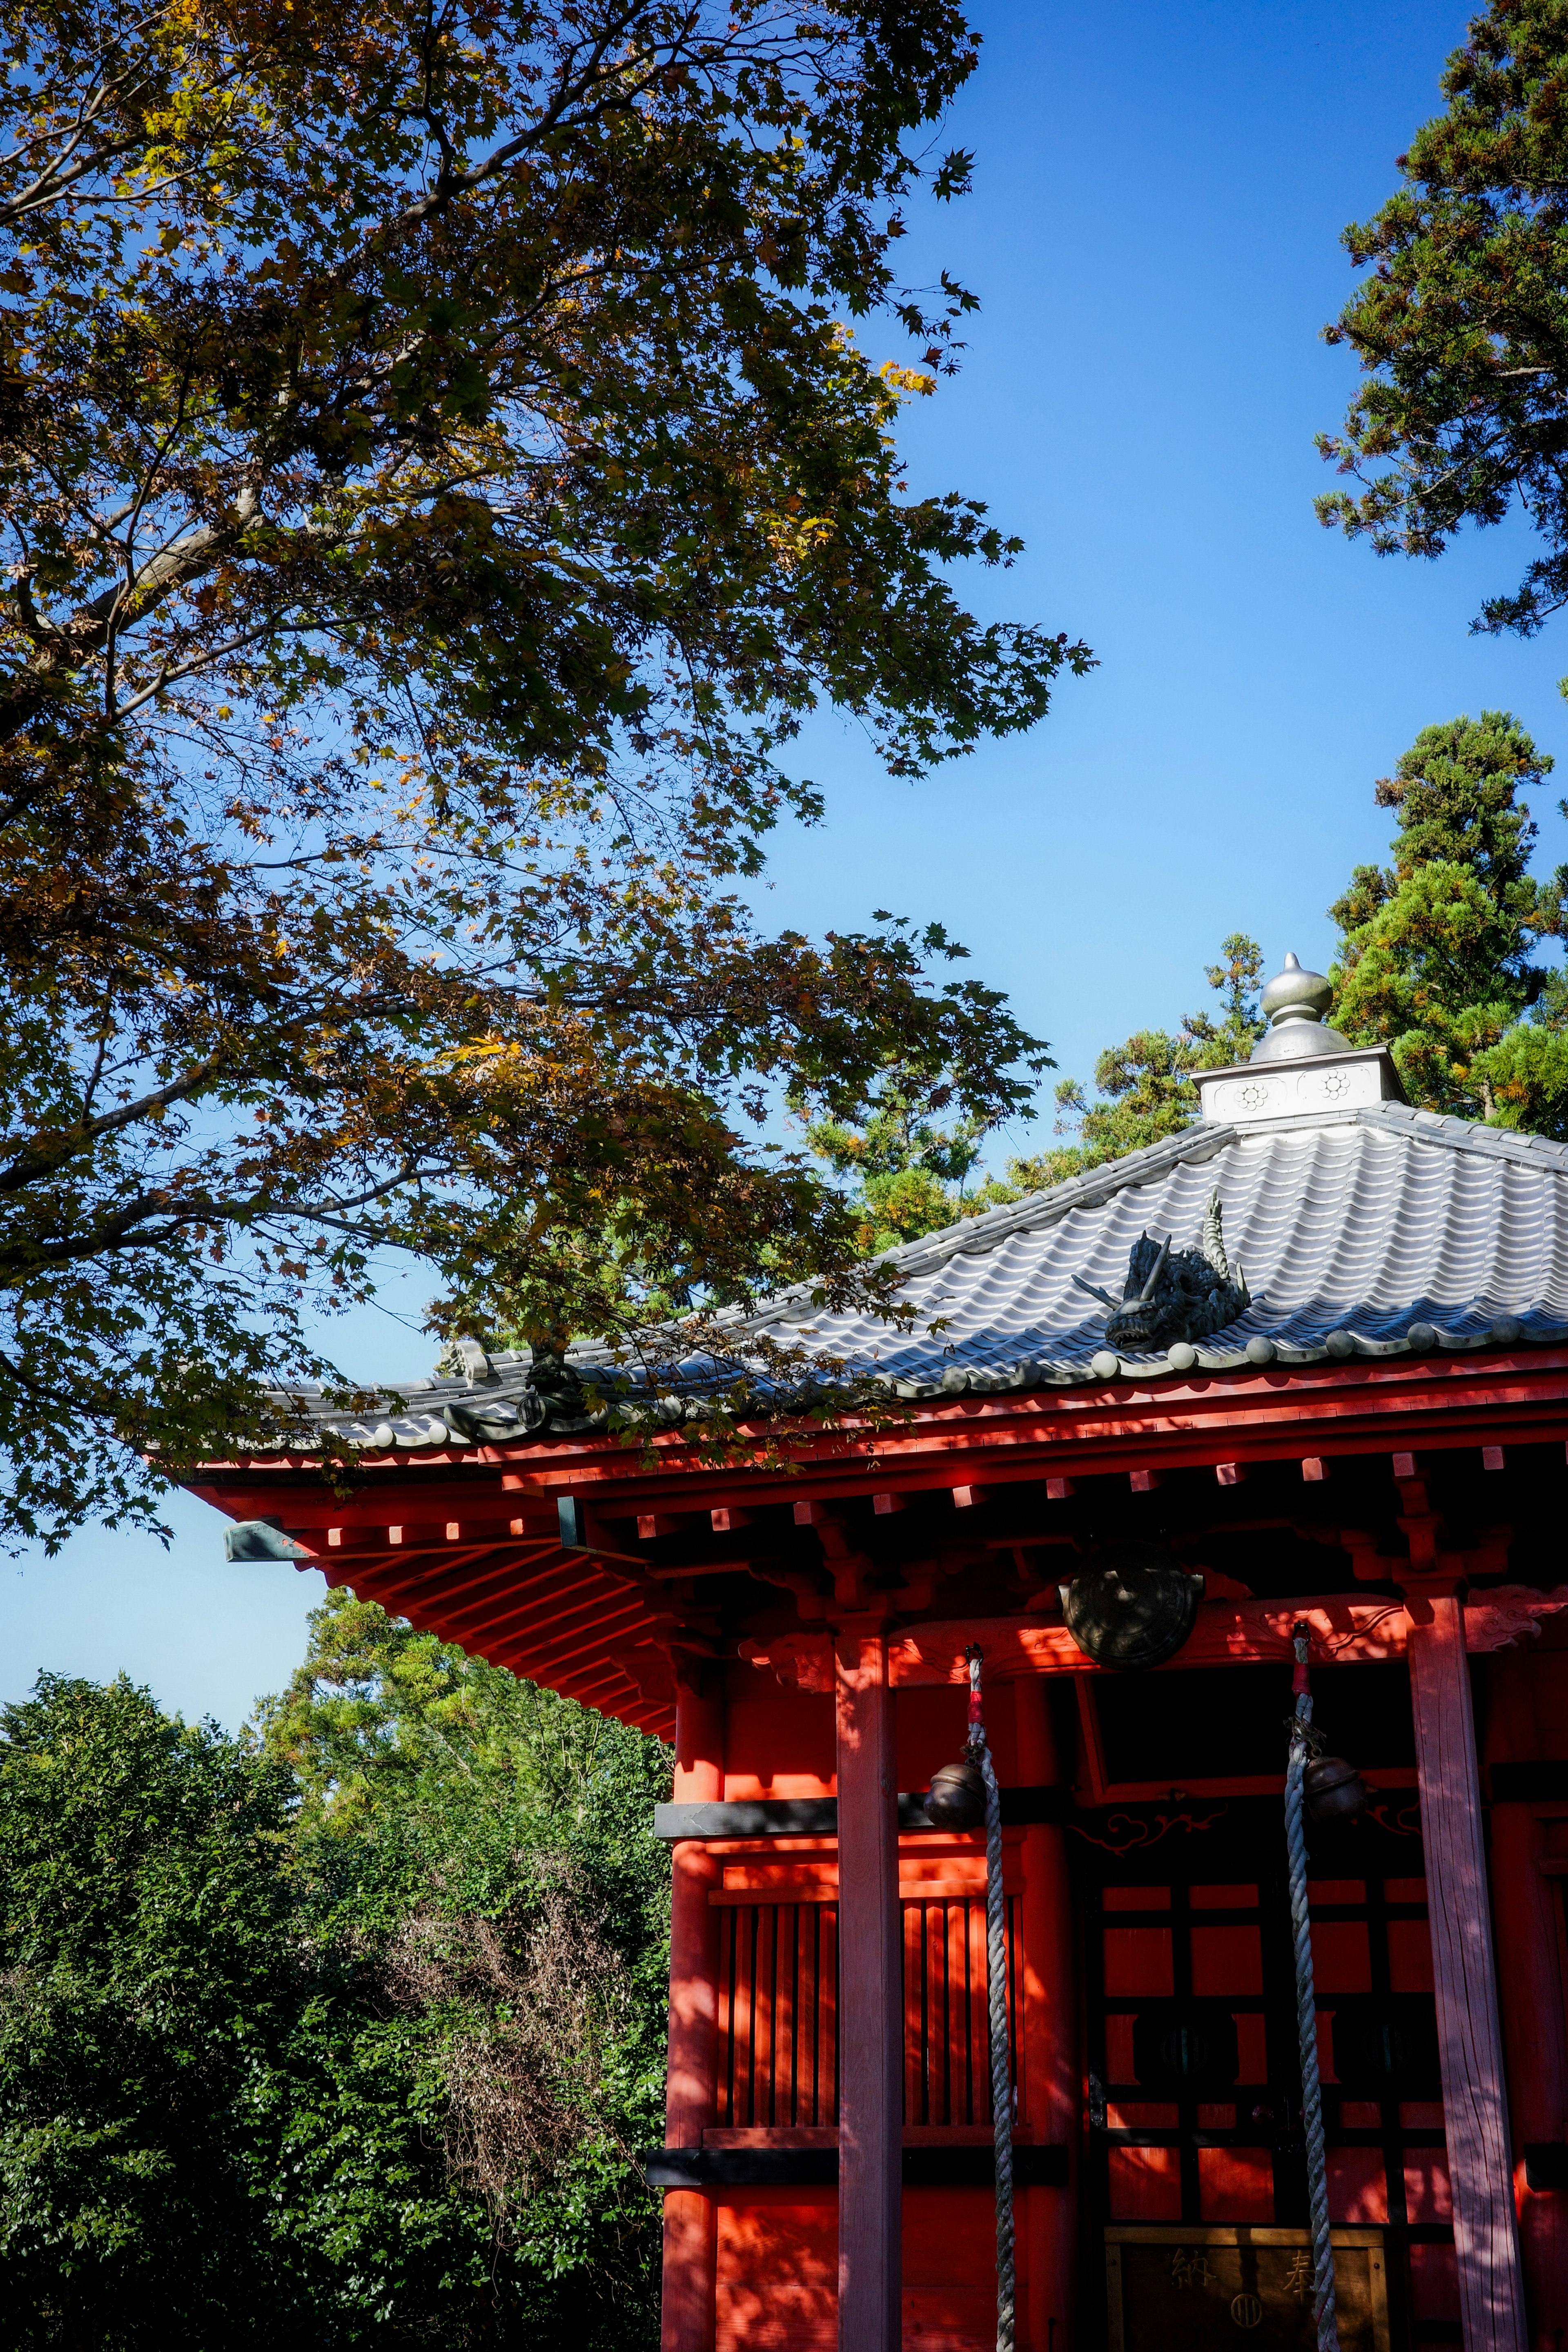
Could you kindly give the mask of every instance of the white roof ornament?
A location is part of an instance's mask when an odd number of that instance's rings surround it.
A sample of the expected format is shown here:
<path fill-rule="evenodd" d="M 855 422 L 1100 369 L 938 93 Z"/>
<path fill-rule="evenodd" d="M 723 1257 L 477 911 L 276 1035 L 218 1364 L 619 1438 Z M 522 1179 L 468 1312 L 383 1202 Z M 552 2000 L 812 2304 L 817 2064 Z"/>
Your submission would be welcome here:
<path fill-rule="evenodd" d="M 1287 954 L 1282 971 L 1267 984 L 1260 1002 L 1271 1025 L 1254 1047 L 1248 1063 L 1197 1074 L 1203 1120 L 1241 1127 L 1289 1118 L 1316 1118 L 1385 1100 L 1406 1100 L 1394 1061 L 1384 1046 L 1357 1048 L 1322 1020 L 1332 1001 L 1332 985 L 1325 975 L 1303 968 L 1293 951 Z"/>

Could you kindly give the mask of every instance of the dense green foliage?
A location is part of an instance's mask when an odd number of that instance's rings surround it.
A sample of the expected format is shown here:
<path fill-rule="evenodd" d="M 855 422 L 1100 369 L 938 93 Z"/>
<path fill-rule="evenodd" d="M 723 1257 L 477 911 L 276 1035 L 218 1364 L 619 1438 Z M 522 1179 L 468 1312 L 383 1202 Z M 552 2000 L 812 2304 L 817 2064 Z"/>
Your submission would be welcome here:
<path fill-rule="evenodd" d="M 1364 373 L 1342 435 L 1321 436 L 1320 448 L 1361 487 L 1319 499 L 1321 520 L 1370 539 L 1378 551 L 1436 557 L 1464 522 L 1492 526 L 1518 509 L 1528 518 L 1543 547 L 1516 590 L 1487 600 L 1476 626 L 1531 633 L 1568 598 L 1568 0 L 1494 0 L 1476 16 L 1442 77 L 1446 110 L 1421 127 L 1400 162 L 1404 184 L 1370 221 L 1345 230 L 1352 260 L 1371 270 L 1327 338 L 1353 347 Z"/>
<path fill-rule="evenodd" d="M 1530 870 L 1538 832 L 1520 788 L 1542 783 L 1554 764 L 1509 712 L 1489 711 L 1426 728 L 1374 791 L 1378 805 L 1396 812 L 1396 835 L 1387 866 L 1359 866 L 1329 912 L 1342 934 L 1331 973 L 1335 992 L 1330 1021 L 1356 1045 L 1386 1045 L 1414 1104 L 1561 1138 L 1568 1135 L 1568 973 L 1538 951 L 1568 923 L 1568 867 L 1544 878 Z M 1094 1100 L 1072 1079 L 1056 1090 L 1061 1125 L 1077 1128 L 1077 1144 L 1011 1162 L 994 1197 L 1016 1197 L 1183 1130 L 1198 1114 L 1194 1072 L 1247 1059 L 1262 1029 L 1258 988 L 1264 964 L 1256 942 L 1233 934 L 1206 976 L 1222 999 L 1222 1016 L 1187 1015 L 1178 1032 L 1143 1031 L 1099 1057 Z"/>
<path fill-rule="evenodd" d="M 1264 963 L 1259 947 L 1243 933 L 1234 933 L 1222 942 L 1222 962 L 1205 970 L 1209 985 L 1221 995 L 1221 1017 L 1202 1011 L 1184 1016 L 1178 1031 L 1143 1030 L 1099 1055 L 1093 1076 L 1099 1099 L 1089 1099 L 1080 1081 L 1068 1079 L 1057 1087 L 1058 1132 L 1077 1133 L 1077 1142 L 1009 1163 L 1006 1181 L 1017 1192 L 1041 1189 L 1181 1131 L 1196 1118 L 1199 1105 L 1194 1073 L 1246 1060 L 1264 1026 L 1258 1009 L 1258 985 Z"/>
<path fill-rule="evenodd" d="M 1388 1045 L 1411 1099 L 1430 1108 L 1559 1135 L 1568 1108 L 1568 1005 L 1562 973 L 1532 960 L 1539 944 L 1562 931 L 1565 877 L 1542 883 L 1528 869 L 1538 833 L 1518 788 L 1542 781 L 1553 764 L 1509 713 L 1489 711 L 1427 728 L 1375 789 L 1378 804 L 1396 811 L 1398 826 L 1391 866 L 1357 867 L 1346 892 L 1329 910 L 1344 935 L 1334 970 L 1336 1025 L 1355 1043 Z"/>
<path fill-rule="evenodd" d="M 1199 1113 L 1194 1072 L 1245 1060 L 1264 1027 L 1258 1004 L 1262 950 L 1245 934 L 1235 933 L 1222 942 L 1222 961 L 1205 971 L 1222 1001 L 1219 1017 L 1203 1011 L 1186 1014 L 1177 1031 L 1142 1030 L 1098 1056 L 1093 1100 L 1078 1079 L 1067 1079 L 1056 1087 L 1057 1131 L 1078 1139 L 1037 1154 L 1008 1158 L 1003 1174 L 988 1173 L 971 1190 L 968 1181 L 980 1161 L 986 1129 L 979 1119 L 959 1118 L 945 1128 L 921 1113 L 921 1097 L 894 1065 L 870 1096 L 870 1115 L 859 1126 L 817 1121 L 807 1131 L 812 1148 L 845 1179 L 850 1208 L 860 1217 L 860 1245 L 868 1252 L 885 1249 L 1044 1189 L 1185 1129 Z"/>
<path fill-rule="evenodd" d="M 153 1469 L 226 1454 L 289 1423 L 273 1384 L 322 1375 L 320 1313 L 366 1293 L 383 1247 L 436 1267 L 444 1336 L 486 1297 L 538 1340 L 568 1328 L 635 1348 L 670 1295 L 724 1304 L 795 1276 L 875 1303 L 853 1216 L 810 1153 L 771 1150 L 764 1122 L 788 1086 L 820 1117 L 853 1119 L 889 1056 L 986 1119 L 1026 1102 L 1035 1046 L 994 993 L 947 974 L 952 942 L 886 918 L 826 940 L 761 932 L 745 889 L 781 812 L 813 822 L 823 803 L 791 748 L 813 708 L 854 711 L 891 772 L 910 776 L 1043 715 L 1056 677 L 1090 661 L 1061 631 L 975 615 L 960 596 L 966 566 L 1005 567 L 1019 544 L 966 496 L 910 493 L 898 450 L 899 411 L 955 366 L 967 290 L 900 283 L 907 205 L 961 194 L 970 160 L 935 142 L 977 47 L 953 1 L 458 0 L 445 7 L 238 0 L 0 0 L 0 1529 L 54 1538 L 85 1516 L 152 1510 Z"/>
<path fill-rule="evenodd" d="M 8 2343 L 24 2348 L 279 2346 L 526 2346 L 569 2341 L 585 2352 L 621 2352 L 652 2341 L 657 2216 L 629 2152 L 659 2134 L 666 1887 L 648 1819 L 668 1769 L 658 1746 L 415 1633 L 342 1594 L 316 1613 L 308 1661 L 246 1741 L 163 1717 L 144 1691 L 44 1678 L 32 1699 L 0 1715 L 0 2248 Z"/>
<path fill-rule="evenodd" d="M 868 1096 L 864 1117 L 858 1124 L 826 1118 L 810 1123 L 806 1132 L 811 1150 L 848 1183 L 847 1200 L 859 1223 L 858 1240 L 868 1253 L 889 1249 L 953 1223 L 988 1202 L 996 1193 L 993 1183 L 971 1196 L 966 1181 L 980 1158 L 985 1129 L 984 1121 L 961 1115 L 945 1126 L 937 1124 L 938 1115 L 952 1102 L 956 1090 L 950 1085 L 937 1093 L 906 1065 L 894 1064 L 885 1070 Z"/>

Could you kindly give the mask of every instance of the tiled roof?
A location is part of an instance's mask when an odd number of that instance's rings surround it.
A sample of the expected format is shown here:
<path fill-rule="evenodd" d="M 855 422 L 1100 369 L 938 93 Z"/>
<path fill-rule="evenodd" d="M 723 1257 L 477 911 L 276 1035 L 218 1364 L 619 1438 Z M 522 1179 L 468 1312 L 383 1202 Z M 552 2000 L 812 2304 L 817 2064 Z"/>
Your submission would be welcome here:
<path fill-rule="evenodd" d="M 813 1316 L 797 1301 L 781 1302 L 759 1322 L 812 1330 L 813 1343 L 863 1366 L 874 1360 L 901 1381 L 929 1382 L 966 1371 L 969 1386 L 1058 1384 L 1111 1375 L 1314 1361 L 1329 1357 L 1479 1347 L 1489 1340 L 1568 1339 L 1568 1146 L 1383 1102 L 1343 1112 L 1250 1126 L 1202 1125 L 1053 1189 L 922 1238 L 889 1255 L 920 1323 L 944 1322 L 940 1337 L 898 1339 L 872 1319 Z M 1227 1253 L 1244 1267 L 1253 1303 L 1237 1322 L 1171 1364 L 1165 1352 L 1110 1359 L 1103 1350 L 1104 1313 L 1073 1284 L 1075 1274 L 1120 1297 L 1132 1244 L 1144 1231 L 1184 1247 L 1196 1244 L 1210 1190 L 1219 1193 Z"/>
<path fill-rule="evenodd" d="M 1239 1127 L 1205 1123 L 1059 1186 L 926 1236 L 890 1254 L 916 1322 L 906 1335 L 869 1318 L 815 1311 L 805 1291 L 784 1294 L 751 1323 L 734 1322 L 738 1354 L 749 1328 L 843 1360 L 858 1375 L 880 1372 L 908 1398 L 974 1391 L 1044 1390 L 1107 1380 L 1324 1360 L 1568 1339 L 1568 1146 L 1386 1102 Z M 1196 1244 L 1210 1190 L 1219 1192 L 1227 1252 L 1244 1268 L 1252 1300 L 1240 1320 L 1210 1339 L 1155 1355 L 1111 1355 L 1103 1345 L 1104 1311 L 1073 1285 L 1075 1274 L 1120 1297 L 1132 1244 L 1145 1230 L 1183 1248 Z M 493 1355 L 480 1388 L 460 1378 L 404 1382 L 411 1411 L 377 1423 L 323 1414 L 362 1446 L 452 1444 L 441 1407 L 462 1400 L 502 1410 L 527 1387 L 528 1359 Z M 573 1351 L 584 1372 L 608 1360 L 600 1349 Z"/>

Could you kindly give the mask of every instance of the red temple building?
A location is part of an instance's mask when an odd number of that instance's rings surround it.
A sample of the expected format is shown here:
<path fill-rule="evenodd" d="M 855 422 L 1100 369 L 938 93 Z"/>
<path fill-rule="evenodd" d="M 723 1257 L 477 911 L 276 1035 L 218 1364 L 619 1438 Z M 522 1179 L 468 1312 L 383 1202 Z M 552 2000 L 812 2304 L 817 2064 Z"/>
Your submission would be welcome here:
<path fill-rule="evenodd" d="M 466 1649 L 674 1742 L 674 1795 L 649 1830 L 673 1843 L 668 2145 L 646 2162 L 665 2205 L 664 2352 L 989 2347 L 996 2327 L 983 1837 L 932 1828 L 922 1792 L 964 1743 L 966 1648 L 978 1644 L 1003 1805 L 1021 2345 L 1043 2352 L 1312 2344 L 1304 2144 L 1281 1805 L 1294 1629 L 1306 1626 L 1318 1722 L 1370 1790 L 1362 1814 L 1310 1830 L 1310 1899 L 1341 2341 L 1346 2351 L 1563 2352 L 1568 2315 L 1568 1146 L 1410 1108 L 1385 1053 L 1353 1050 L 1321 1023 L 1327 987 L 1292 964 L 1265 997 L 1275 1024 L 1248 1066 L 1203 1075 L 1201 1118 L 1173 1139 L 897 1252 L 913 1328 L 826 1316 L 786 1296 L 761 1327 L 881 1380 L 890 1414 L 787 1417 L 789 1466 L 713 1466 L 687 1440 L 679 1381 L 646 1403 L 656 1432 L 631 1444 L 595 1408 L 595 1349 L 539 1362 L 462 1343 L 457 1371 L 401 1385 L 382 1420 L 321 1414 L 363 1451 L 350 1500 L 331 1492 L 310 1447 L 207 1468 L 195 1488 L 231 1517 L 237 1555 L 297 1557 Z M 1162 1663 L 1129 1670 L 1142 1600 L 1153 1593 Z"/>

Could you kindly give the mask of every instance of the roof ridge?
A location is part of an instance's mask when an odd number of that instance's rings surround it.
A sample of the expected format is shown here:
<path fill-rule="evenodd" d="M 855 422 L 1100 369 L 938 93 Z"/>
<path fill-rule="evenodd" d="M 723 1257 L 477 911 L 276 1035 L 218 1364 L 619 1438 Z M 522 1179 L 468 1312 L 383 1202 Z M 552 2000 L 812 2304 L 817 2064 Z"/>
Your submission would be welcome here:
<path fill-rule="evenodd" d="M 1100 1205 L 1112 1193 L 1192 1157 L 1207 1158 L 1238 1134 L 1234 1125 L 1194 1121 L 1176 1133 L 1113 1160 L 1102 1161 L 1075 1176 L 1025 1194 L 1020 1201 L 1001 1204 L 974 1217 L 963 1219 L 879 1255 L 876 1263 L 909 1265 L 930 1255 L 936 1262 L 963 1249 L 977 1234 L 998 1236 L 1050 1223 L 1077 1205 Z"/>
<path fill-rule="evenodd" d="M 1568 1171 L 1568 1144 L 1528 1130 L 1516 1129 L 1388 1100 L 1360 1106 L 1353 1116 L 1367 1125 L 1391 1125 L 1418 1130 L 1418 1139 L 1455 1150 L 1479 1150 L 1485 1156 L 1500 1156 L 1537 1167 L 1556 1165 Z"/>

